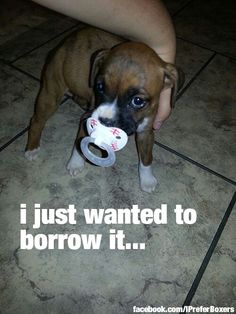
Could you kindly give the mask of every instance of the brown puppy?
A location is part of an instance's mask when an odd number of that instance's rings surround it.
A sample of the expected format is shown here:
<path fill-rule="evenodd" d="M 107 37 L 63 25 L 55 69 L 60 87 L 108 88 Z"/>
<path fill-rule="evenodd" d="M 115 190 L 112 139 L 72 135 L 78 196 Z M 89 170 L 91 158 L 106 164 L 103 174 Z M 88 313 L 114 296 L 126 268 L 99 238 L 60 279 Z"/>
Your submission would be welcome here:
<path fill-rule="evenodd" d="M 144 44 L 133 42 L 128 42 L 123 39 L 101 30 L 89 27 L 77 32 L 65 40 L 54 53 L 46 66 L 42 79 L 42 85 L 37 100 L 34 114 L 31 121 L 25 155 L 27 159 L 32 160 L 38 156 L 41 134 L 47 120 L 56 110 L 64 93 L 69 90 L 75 96 L 81 107 L 89 111 L 94 110 L 92 116 L 100 120 L 104 125 L 118 127 L 122 129 L 129 135 L 136 133 L 137 146 L 140 159 L 139 168 L 140 184 L 143 191 L 152 192 L 155 188 L 157 181 L 152 172 L 151 166 L 152 162 L 152 151 L 154 140 L 154 133 L 152 127 L 157 110 L 160 93 L 164 88 L 173 87 L 173 95 L 176 95 L 178 76 L 178 72 L 174 65 L 163 62 L 153 50 Z M 72 154 L 67 166 L 69 173 L 74 176 L 84 167 L 84 158 L 80 155 L 79 146 L 81 138 L 85 136 L 83 124 L 82 122 L 80 130 L 74 146 Z"/>

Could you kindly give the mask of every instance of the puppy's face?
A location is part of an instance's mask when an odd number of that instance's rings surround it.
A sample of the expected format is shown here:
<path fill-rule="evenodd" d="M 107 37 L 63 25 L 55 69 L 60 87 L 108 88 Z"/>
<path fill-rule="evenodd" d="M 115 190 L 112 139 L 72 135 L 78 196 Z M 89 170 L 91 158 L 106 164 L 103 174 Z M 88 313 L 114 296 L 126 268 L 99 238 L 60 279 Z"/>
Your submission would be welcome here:
<path fill-rule="evenodd" d="M 121 44 L 110 50 L 101 51 L 96 57 L 94 61 L 90 77 L 95 93 L 95 110 L 92 115 L 95 118 L 99 119 L 102 124 L 121 128 L 129 135 L 135 132 L 141 132 L 151 127 L 157 111 L 160 93 L 163 88 L 168 87 L 175 87 L 178 75 L 174 66 L 163 62 L 152 49 L 141 43 L 128 42 Z"/>

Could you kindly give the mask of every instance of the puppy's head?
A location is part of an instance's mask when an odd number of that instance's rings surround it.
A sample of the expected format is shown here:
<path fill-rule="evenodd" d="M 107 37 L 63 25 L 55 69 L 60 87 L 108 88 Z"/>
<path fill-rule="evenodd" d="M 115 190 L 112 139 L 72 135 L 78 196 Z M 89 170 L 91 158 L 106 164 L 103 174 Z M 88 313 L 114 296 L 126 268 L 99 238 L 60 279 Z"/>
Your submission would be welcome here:
<path fill-rule="evenodd" d="M 90 79 L 90 86 L 94 89 L 95 95 L 95 110 L 92 115 L 95 118 L 99 119 L 102 124 L 121 128 L 129 135 L 135 132 L 140 132 L 151 128 L 157 111 L 160 93 L 164 88 L 173 88 L 172 95 L 172 103 L 176 94 L 178 82 L 178 72 L 174 65 L 163 62 L 153 50 L 144 44 L 132 42 L 125 42 L 109 50 L 103 50 L 98 52 L 95 57 L 91 68 Z"/>

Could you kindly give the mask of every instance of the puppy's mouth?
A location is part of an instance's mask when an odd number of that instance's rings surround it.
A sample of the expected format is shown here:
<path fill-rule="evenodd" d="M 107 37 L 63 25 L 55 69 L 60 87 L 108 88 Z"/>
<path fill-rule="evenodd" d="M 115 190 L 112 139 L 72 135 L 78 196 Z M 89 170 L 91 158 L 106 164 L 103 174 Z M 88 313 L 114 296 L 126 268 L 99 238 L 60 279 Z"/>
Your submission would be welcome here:
<path fill-rule="evenodd" d="M 100 117 L 98 119 L 101 124 L 107 127 L 118 127 L 116 121 L 112 119 Z"/>
<path fill-rule="evenodd" d="M 92 116 L 94 118 L 98 120 L 102 124 L 107 127 L 116 127 L 122 129 L 129 136 L 136 132 L 137 126 L 137 124 L 133 119 L 129 112 L 122 112 L 118 109 L 116 105 L 116 101 L 112 102 L 114 103 L 104 103 L 99 106 L 93 111 Z"/>
<path fill-rule="evenodd" d="M 123 117 L 122 117 L 115 119 L 111 119 L 100 117 L 98 119 L 100 123 L 107 127 L 116 127 L 121 129 L 129 136 L 135 133 L 137 126 L 133 119 L 126 119 Z"/>

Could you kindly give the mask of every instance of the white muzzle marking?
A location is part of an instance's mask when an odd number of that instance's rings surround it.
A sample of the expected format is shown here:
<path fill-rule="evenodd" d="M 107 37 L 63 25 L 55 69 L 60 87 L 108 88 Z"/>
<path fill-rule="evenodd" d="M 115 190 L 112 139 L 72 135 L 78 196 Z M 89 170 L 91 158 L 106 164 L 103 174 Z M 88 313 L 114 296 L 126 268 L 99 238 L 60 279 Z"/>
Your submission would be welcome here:
<path fill-rule="evenodd" d="M 92 113 L 92 118 L 99 120 L 99 118 L 104 118 L 111 119 L 111 120 L 115 118 L 117 111 L 117 97 L 113 102 L 109 102 L 103 103 Z"/>

